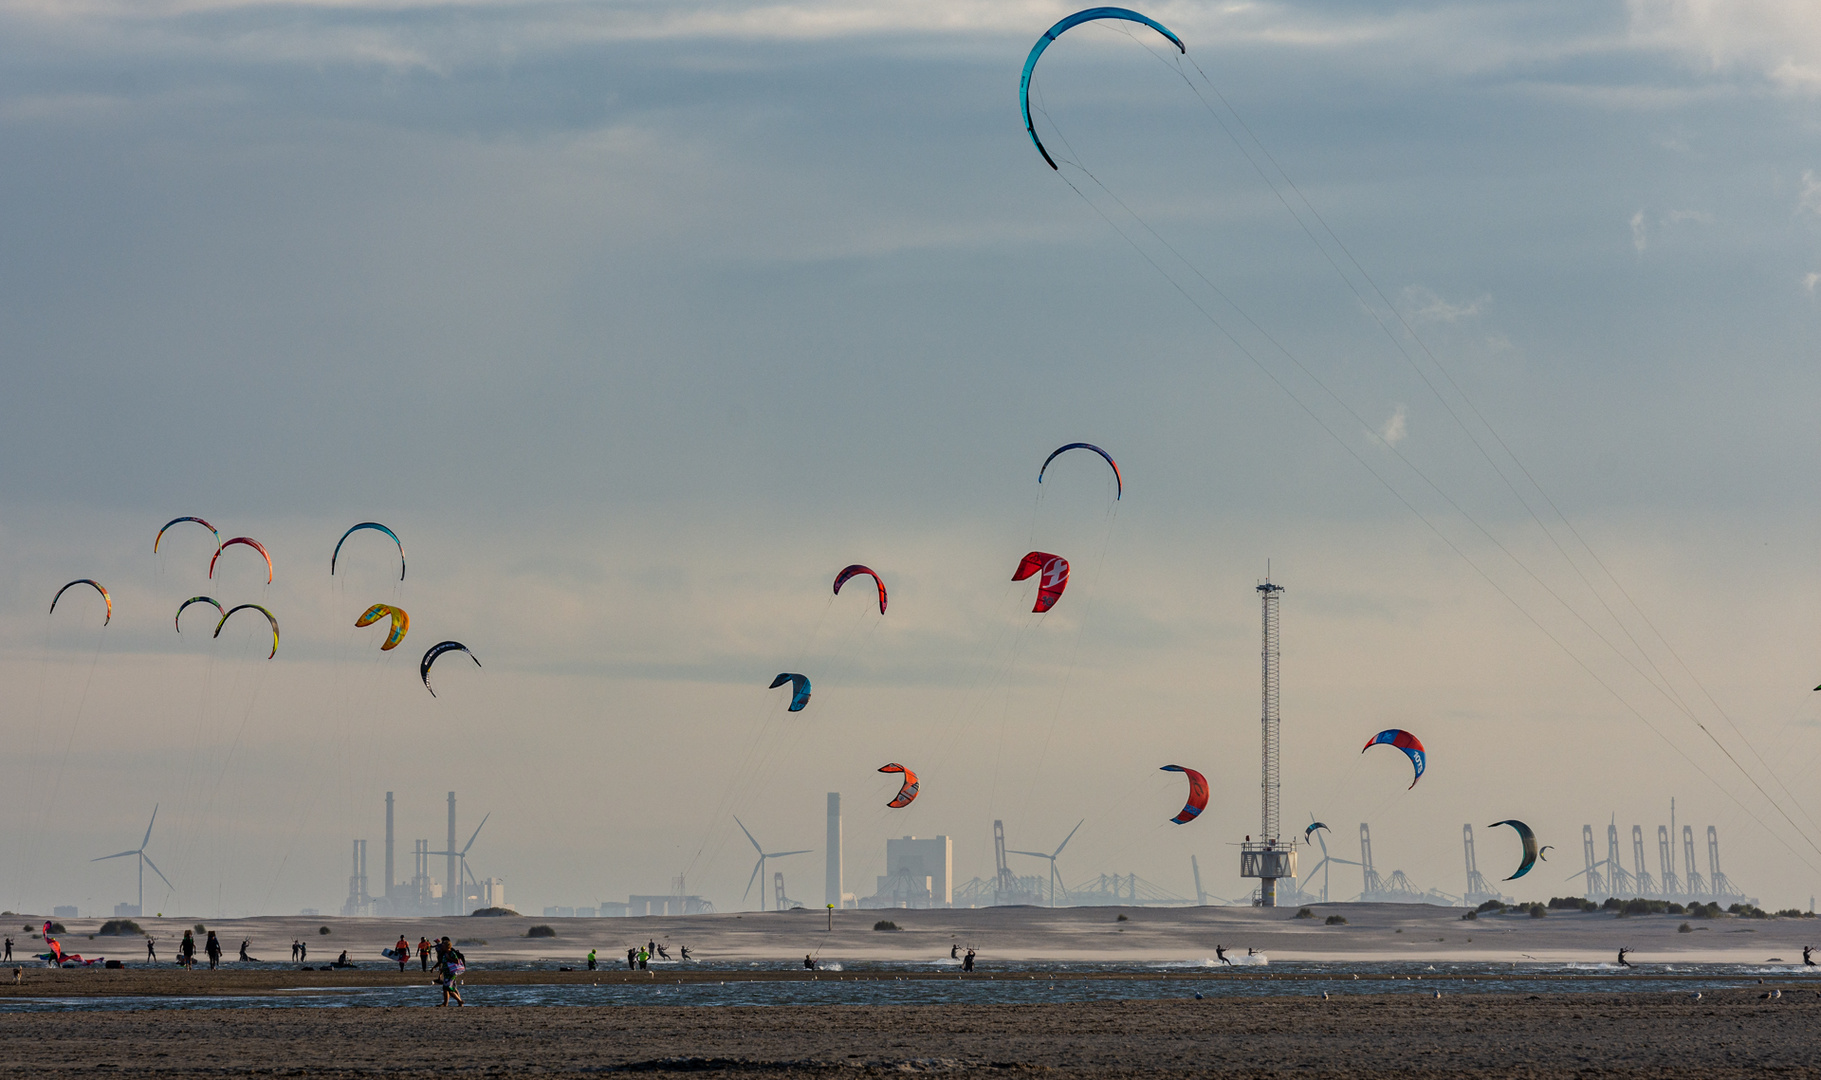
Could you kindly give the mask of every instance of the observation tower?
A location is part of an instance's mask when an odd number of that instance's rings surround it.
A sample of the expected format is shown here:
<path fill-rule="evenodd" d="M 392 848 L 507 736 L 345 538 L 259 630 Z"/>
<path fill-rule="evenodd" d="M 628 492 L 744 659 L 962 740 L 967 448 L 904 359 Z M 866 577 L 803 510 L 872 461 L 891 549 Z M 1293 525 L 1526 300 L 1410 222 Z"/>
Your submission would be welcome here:
<path fill-rule="evenodd" d="M 1280 655 L 1278 609 L 1283 587 L 1271 583 L 1268 574 L 1265 582 L 1255 587 L 1261 598 L 1262 621 L 1261 798 L 1261 823 L 1258 837 L 1241 844 L 1241 877 L 1260 879 L 1257 904 L 1264 907 L 1275 907 L 1277 878 L 1296 878 L 1296 856 L 1294 840 L 1280 838 L 1280 762 L 1279 663 Z"/>

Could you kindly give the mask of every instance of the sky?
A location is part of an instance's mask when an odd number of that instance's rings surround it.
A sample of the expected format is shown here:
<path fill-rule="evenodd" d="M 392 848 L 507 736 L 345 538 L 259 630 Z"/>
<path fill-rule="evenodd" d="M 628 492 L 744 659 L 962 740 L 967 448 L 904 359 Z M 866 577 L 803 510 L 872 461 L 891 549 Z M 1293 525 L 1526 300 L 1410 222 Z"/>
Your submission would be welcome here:
<path fill-rule="evenodd" d="M 1821 278 L 1821 23 L 1801 1 L 1163 3 L 1144 8 L 1187 43 L 1184 57 L 1143 27 L 1079 26 L 1048 49 L 1033 81 L 1034 126 L 1063 168 L 1048 169 L 1021 127 L 1016 76 L 1033 40 L 1072 6 L 1047 2 L 582 3 L 565 0 L 0 0 L 0 697 L 1 905 L 105 913 L 133 896 L 132 860 L 88 861 L 136 845 L 156 805 L 148 909 L 212 916 L 340 908 L 356 837 L 378 879 L 385 791 L 399 797 L 399 845 L 443 838 L 444 793 L 456 790 L 471 866 L 525 912 L 670 891 L 676 877 L 726 911 L 759 903 L 742 822 L 769 850 L 816 849 L 776 863 L 791 897 L 820 906 L 824 793 L 844 794 L 848 891 L 870 894 L 890 835 L 952 835 L 957 880 L 993 876 L 992 821 L 1016 848 L 1051 849 L 1082 821 L 1059 864 L 1068 884 L 1130 872 L 1176 895 L 1246 896 L 1233 845 L 1259 830 L 1259 581 L 1283 584 L 1283 820 L 1329 822 L 1339 858 L 1369 822 L 1378 870 L 1459 895 L 1465 823 L 1489 878 L 1517 861 L 1503 818 L 1525 819 L 1556 852 L 1507 896 L 1576 894 L 1580 827 L 1643 824 L 1655 874 L 1655 825 L 1718 826 L 1728 876 L 1767 905 L 1807 907 L 1821 882 L 1821 726 L 1815 453 Z M 1029 549 L 1070 559 L 1070 592 L 1044 617 L 1010 572 Z M 269 606 L 284 630 L 275 659 L 261 618 L 166 620 L 191 595 Z M 1355 749 L 1386 727 L 1414 730 L 1430 750 L 1420 784 L 1394 751 Z M 353 619 L 376 601 L 407 608 L 412 630 L 395 653 Z M 1170 825 L 1184 788 L 1169 762 L 1207 772 L 1214 798 L 1191 826 Z M 886 577 L 890 610 L 828 583 L 855 561 Z M 465 641 L 482 666 L 445 656 L 429 695 L 412 662 L 441 639 Z M 255 556 L 187 525 L 151 540 L 181 514 L 266 545 L 275 580 Z M 392 525 L 410 562 L 369 531 L 327 566 L 338 536 L 363 519 Z M 1044 456 L 1072 440 L 1104 445 L 1121 463 L 1123 498 L 1092 455 Z M 888 811 L 894 760 L 923 779 L 912 807 Z M 787 715 L 777 671 L 814 679 L 809 709 Z M 113 622 L 90 590 L 49 598 L 75 577 L 108 585 Z"/>

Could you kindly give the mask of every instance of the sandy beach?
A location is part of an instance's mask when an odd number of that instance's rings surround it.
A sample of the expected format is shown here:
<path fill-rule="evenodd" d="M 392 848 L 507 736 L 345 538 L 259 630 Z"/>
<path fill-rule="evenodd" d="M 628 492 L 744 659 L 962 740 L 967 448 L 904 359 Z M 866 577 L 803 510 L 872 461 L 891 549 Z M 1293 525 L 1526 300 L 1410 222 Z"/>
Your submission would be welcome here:
<path fill-rule="evenodd" d="M 1755 919 L 1555 912 L 1544 918 L 1492 914 L 1464 921 L 1464 909 L 1398 904 L 1315 905 L 1311 918 L 1298 918 L 1297 908 L 1021 908 L 849 911 L 835 913 L 832 932 L 825 909 L 626 919 L 557 919 L 522 916 L 407 919 L 356 919 L 286 916 L 241 919 L 151 918 L 137 920 L 158 942 L 160 959 L 170 961 L 183 931 L 201 923 L 218 932 L 229 957 L 249 938 L 255 958 L 287 962 L 292 939 L 307 941 L 311 966 L 333 961 L 343 949 L 364 968 L 384 966 L 380 951 L 405 938 L 451 936 L 477 962 L 577 964 L 593 947 L 606 967 L 647 941 L 688 946 L 698 960 L 788 966 L 810 953 L 829 961 L 917 961 L 947 958 L 952 944 L 978 949 L 983 961 L 1198 961 L 1212 958 L 1216 944 L 1242 952 L 1253 947 L 1276 961 L 1427 960 L 1610 962 L 1620 947 L 1632 948 L 1634 962 L 1762 963 L 1775 959 L 1799 963 L 1802 945 L 1821 945 L 1821 920 L 1806 918 Z M 146 957 L 143 938 L 89 938 L 104 920 L 71 918 L 61 939 L 65 950 L 116 957 L 136 964 Z M 15 924 L 15 956 L 42 948 L 19 928 L 42 917 L 21 915 Z M 550 926 L 555 937 L 527 937 L 533 926 Z M 895 933 L 873 930 L 881 919 L 897 924 Z M 1331 915 L 1348 921 L 1330 926 Z"/>
<path fill-rule="evenodd" d="M 1704 1078 L 1815 1074 L 1814 1025 L 1821 1020 L 1821 996 L 1802 990 L 1769 1002 L 1744 990 L 1691 1001 L 1685 995 L 1461 996 L 1437 1000 L 1413 996 L 1129 1002 L 1042 1005 L 772 1008 L 235 1009 L 17 1013 L 0 1016 L 9 1051 L 0 1075 L 202 1075 L 429 1076 L 455 1074 L 534 1076 L 616 1072 L 782 1077 L 921 1072 L 1147 1077 L 1182 1076 L 1462 1077 L 1561 1076 Z"/>

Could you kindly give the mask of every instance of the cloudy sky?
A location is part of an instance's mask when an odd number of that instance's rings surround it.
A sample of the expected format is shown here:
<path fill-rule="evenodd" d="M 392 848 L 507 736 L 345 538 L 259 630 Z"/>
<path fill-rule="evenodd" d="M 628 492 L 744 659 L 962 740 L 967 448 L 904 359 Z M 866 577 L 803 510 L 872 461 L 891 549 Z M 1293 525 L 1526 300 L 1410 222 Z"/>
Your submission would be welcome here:
<path fill-rule="evenodd" d="M 525 911 L 688 887 L 733 910 L 753 866 L 733 813 L 771 848 L 820 847 L 824 792 L 847 797 L 848 889 L 870 893 L 888 835 L 953 835 L 957 877 L 992 876 L 991 821 L 1018 847 L 1052 847 L 1085 818 L 1061 863 L 1070 884 L 1116 871 L 1192 896 L 1191 854 L 1214 895 L 1242 896 L 1232 844 L 1258 829 L 1258 581 L 1283 583 L 1285 821 L 1329 821 L 1344 856 L 1369 821 L 1379 870 L 1461 893 L 1460 825 L 1474 823 L 1488 872 L 1516 857 L 1499 818 L 1524 818 L 1561 851 L 1519 897 L 1572 893 L 1582 824 L 1647 827 L 1668 822 L 1719 825 L 1729 876 L 1766 903 L 1806 906 L 1821 880 L 1821 737 L 1815 342 L 1821 308 L 1821 22 L 1801 0 L 1167 3 L 1145 9 L 1188 43 L 1186 59 L 1138 28 L 1079 27 L 1046 53 L 1032 95 L 1053 173 L 1021 130 L 1016 76 L 1032 41 L 1072 6 L 1043 2 L 637 3 L 488 0 L 0 0 L 0 680 L 2 904 L 103 912 L 133 895 L 129 861 L 85 861 L 135 844 L 156 804 L 154 909 L 207 915 L 340 907 L 350 839 L 368 837 L 377 878 L 385 790 L 398 792 L 400 841 L 442 838 L 443 793 L 459 792 L 464 837 L 490 811 L 471 861 Z M 1042 619 L 1009 572 L 1034 547 L 1072 560 L 1071 591 Z M 169 623 L 184 597 L 267 604 L 285 628 L 275 661 L 262 624 Z M 207 576 L 212 537 L 159 524 L 188 513 L 266 543 L 277 580 L 237 547 Z M 1356 748 L 1393 725 L 1425 739 L 1431 771 L 1412 792 L 1401 756 Z M 893 589 L 887 616 L 828 584 L 851 561 L 877 567 Z M 1183 790 L 1168 761 L 1207 771 L 1215 798 L 1193 826 L 1167 825 Z M 393 654 L 353 618 L 379 600 L 411 611 L 410 639 Z M 1075 439 L 1107 446 L 1125 470 L 1121 501 L 1097 458 L 1070 454 L 1034 483 L 1045 454 Z M 432 699 L 413 662 L 441 638 L 467 641 L 485 668 L 445 657 Z M 370 518 L 398 529 L 411 573 L 369 532 L 327 565 L 342 529 Z M 793 898 L 822 902 L 820 852 L 780 862 Z M 815 701 L 793 717 L 766 685 L 780 669 L 811 674 Z M 894 759 L 924 778 L 912 809 L 885 811 Z M 110 587 L 112 625 L 93 594 L 50 595 L 80 576 Z"/>

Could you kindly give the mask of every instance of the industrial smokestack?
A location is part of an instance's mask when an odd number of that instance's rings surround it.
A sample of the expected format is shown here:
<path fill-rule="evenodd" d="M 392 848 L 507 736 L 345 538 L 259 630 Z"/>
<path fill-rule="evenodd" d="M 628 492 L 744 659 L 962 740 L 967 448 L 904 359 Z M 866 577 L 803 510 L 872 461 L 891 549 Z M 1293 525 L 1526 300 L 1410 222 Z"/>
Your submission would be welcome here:
<path fill-rule="evenodd" d="M 447 853 L 447 874 L 444 894 L 446 911 L 456 915 L 462 915 L 461 883 L 457 879 L 459 873 L 456 846 L 456 796 L 451 790 L 448 794 Z"/>
<path fill-rule="evenodd" d="M 827 828 L 825 889 L 826 903 L 838 909 L 842 906 L 844 893 L 842 841 L 842 828 L 840 794 L 831 792 L 827 796 Z"/>
<path fill-rule="evenodd" d="M 394 858 L 394 793 L 389 790 L 386 794 L 386 813 L 384 859 L 385 886 L 383 895 L 388 900 L 388 914 L 390 914 L 390 904 L 393 894 L 395 873 Z"/>

